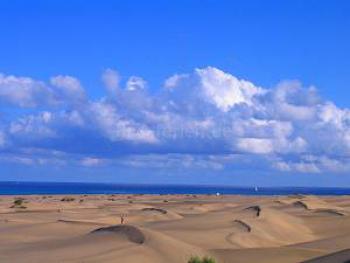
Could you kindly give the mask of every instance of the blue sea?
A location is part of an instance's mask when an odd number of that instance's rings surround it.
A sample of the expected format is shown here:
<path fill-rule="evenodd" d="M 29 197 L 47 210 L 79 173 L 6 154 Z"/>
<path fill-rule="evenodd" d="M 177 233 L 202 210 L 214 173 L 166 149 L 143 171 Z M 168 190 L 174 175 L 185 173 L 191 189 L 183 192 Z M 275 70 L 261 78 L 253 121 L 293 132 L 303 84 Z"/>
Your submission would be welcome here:
<path fill-rule="evenodd" d="M 337 188 L 327 187 L 323 188 L 313 187 L 258 187 L 257 189 L 254 187 L 215 186 L 174 185 L 148 185 L 101 183 L 64 183 L 42 182 L 0 182 L 0 195 L 17 195 L 40 194 L 48 194 L 52 195 L 57 194 L 217 194 L 215 193 L 234 195 L 282 195 L 301 194 L 324 195 L 350 195 L 350 188 Z"/>

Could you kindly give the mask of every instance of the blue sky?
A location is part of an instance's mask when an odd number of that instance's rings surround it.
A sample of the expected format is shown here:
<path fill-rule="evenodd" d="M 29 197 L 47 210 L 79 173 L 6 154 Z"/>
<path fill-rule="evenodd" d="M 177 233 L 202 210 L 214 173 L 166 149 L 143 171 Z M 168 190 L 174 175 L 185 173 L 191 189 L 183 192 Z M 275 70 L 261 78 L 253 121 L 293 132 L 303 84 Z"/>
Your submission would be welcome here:
<path fill-rule="evenodd" d="M 297 185 L 350 186 L 348 158 L 350 158 L 350 116 L 347 84 L 350 80 L 350 22 L 348 1 L 101 1 L 12 1 L 0 1 L 0 30 L 2 37 L 0 44 L 0 166 L 1 180 L 76 181 L 102 181 L 148 183 L 182 183 L 252 185 Z"/>

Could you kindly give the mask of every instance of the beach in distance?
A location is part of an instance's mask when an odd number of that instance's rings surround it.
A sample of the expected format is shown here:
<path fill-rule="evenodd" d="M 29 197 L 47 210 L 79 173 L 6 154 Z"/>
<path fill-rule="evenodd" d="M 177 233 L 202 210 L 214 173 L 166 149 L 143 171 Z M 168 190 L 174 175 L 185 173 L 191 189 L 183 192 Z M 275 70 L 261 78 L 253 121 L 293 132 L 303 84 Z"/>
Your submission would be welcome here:
<path fill-rule="evenodd" d="M 209 257 L 218 262 L 264 262 L 268 263 L 295 262 L 345 262 L 349 257 L 348 249 L 350 242 L 350 196 L 342 195 L 308 195 L 300 194 L 278 195 L 228 195 L 218 194 L 64 194 L 1 195 L 0 200 L 0 262 L 23 262 L 27 263 L 48 262 L 89 262 L 162 263 L 166 262 L 187 263 L 192 256 Z"/>

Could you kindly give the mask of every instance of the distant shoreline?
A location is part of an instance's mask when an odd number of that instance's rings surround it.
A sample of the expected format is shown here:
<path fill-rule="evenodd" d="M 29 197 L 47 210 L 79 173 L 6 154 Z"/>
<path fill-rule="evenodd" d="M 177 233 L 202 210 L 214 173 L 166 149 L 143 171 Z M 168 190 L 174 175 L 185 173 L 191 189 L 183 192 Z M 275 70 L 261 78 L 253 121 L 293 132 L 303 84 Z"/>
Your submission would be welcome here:
<path fill-rule="evenodd" d="M 251 195 L 253 196 L 264 195 L 268 196 L 273 195 L 291 195 L 295 194 L 310 195 L 350 195 L 350 188 L 330 187 L 263 187 L 253 186 L 249 187 L 245 186 L 221 186 L 199 185 L 155 185 L 137 184 L 93 183 L 49 182 L 0 182 L 0 195 L 51 195 L 74 194 L 129 194 L 170 195 L 193 194 L 204 195 L 208 194 L 213 195 Z"/>

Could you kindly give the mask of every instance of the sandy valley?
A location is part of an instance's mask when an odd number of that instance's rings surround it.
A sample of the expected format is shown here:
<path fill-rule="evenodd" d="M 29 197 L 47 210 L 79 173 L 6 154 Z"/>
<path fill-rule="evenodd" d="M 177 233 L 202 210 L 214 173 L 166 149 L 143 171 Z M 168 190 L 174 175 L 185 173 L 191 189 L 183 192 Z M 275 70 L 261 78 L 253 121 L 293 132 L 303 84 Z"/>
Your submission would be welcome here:
<path fill-rule="evenodd" d="M 269 262 L 300 262 L 311 260 L 310 262 L 345 262 L 350 246 L 350 197 L 342 196 L 325 197 L 311 196 L 272 196 L 268 197 L 252 196 L 176 195 L 105 195 L 33 196 L 4 196 L 0 198 L 0 262 L 23 262 L 27 263 L 50 262 L 113 262 L 134 263 L 138 262 L 153 263 L 185 263 L 193 255 L 214 257 L 218 262 Z"/>

